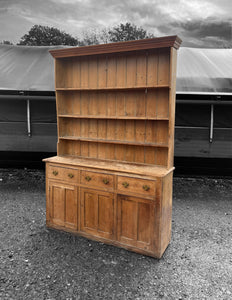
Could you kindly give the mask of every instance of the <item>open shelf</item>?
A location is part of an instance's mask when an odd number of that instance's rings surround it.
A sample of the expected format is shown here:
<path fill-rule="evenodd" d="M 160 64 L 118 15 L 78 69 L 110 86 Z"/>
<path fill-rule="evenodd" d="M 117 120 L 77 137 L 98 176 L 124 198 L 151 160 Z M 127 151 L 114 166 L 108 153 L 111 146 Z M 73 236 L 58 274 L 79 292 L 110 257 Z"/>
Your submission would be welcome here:
<path fill-rule="evenodd" d="M 87 119 L 104 119 L 121 120 L 151 120 L 156 121 L 154 120 L 161 121 L 163 120 L 168 122 L 169 118 L 163 117 L 155 117 L 153 118 L 149 117 L 125 116 L 110 116 L 92 115 L 79 115 L 65 114 L 61 114 L 57 116 L 60 118 L 70 118 Z"/>
<path fill-rule="evenodd" d="M 140 86 L 122 87 L 96 87 L 92 88 L 78 87 L 79 88 L 72 87 L 68 87 L 64 88 L 56 87 L 56 90 L 59 91 L 99 91 L 118 91 L 135 90 L 141 90 L 154 89 L 166 88 L 170 88 L 170 86 L 168 85 L 156 85 L 152 86 Z"/>
<path fill-rule="evenodd" d="M 168 146 L 167 144 L 155 143 L 148 143 L 132 141 L 128 141 L 103 139 L 84 138 L 80 137 L 70 136 L 60 136 L 60 139 L 63 140 L 68 140 L 79 141 L 88 142 L 105 143 L 114 144 L 131 145 L 138 146 L 157 147 L 163 147 L 167 148 Z"/>
<path fill-rule="evenodd" d="M 125 119 L 131 120 L 135 119 L 142 120 L 169 120 L 170 115 L 169 112 L 169 89 L 154 89 L 148 90 L 146 94 L 140 90 L 135 90 L 131 89 L 126 91 L 91 91 L 87 90 L 83 91 L 57 91 L 57 108 L 58 116 L 70 118 L 74 117 L 78 118 L 109 119 L 116 119 L 120 120 Z"/>

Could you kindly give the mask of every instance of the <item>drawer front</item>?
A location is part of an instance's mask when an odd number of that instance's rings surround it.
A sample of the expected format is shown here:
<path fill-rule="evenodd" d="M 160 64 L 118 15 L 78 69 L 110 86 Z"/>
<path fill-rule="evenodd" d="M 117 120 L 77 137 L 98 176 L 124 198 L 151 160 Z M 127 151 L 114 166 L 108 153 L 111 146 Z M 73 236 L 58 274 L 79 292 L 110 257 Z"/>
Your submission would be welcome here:
<path fill-rule="evenodd" d="M 114 187 L 114 176 L 109 174 L 100 173 L 88 171 L 81 171 L 81 183 L 86 185 L 89 186 L 95 186 L 100 188 L 109 189 L 113 189 Z"/>
<path fill-rule="evenodd" d="M 118 191 L 123 191 L 124 193 L 129 192 L 135 194 L 139 193 L 140 194 L 145 196 L 149 196 L 151 197 L 155 196 L 155 179 L 154 181 L 152 180 L 141 179 L 130 177 L 118 176 L 117 187 Z"/>
<path fill-rule="evenodd" d="M 61 180 L 72 183 L 78 183 L 79 181 L 79 170 L 75 169 L 62 167 L 58 166 L 49 166 L 47 171 L 48 177 L 48 178 Z"/>

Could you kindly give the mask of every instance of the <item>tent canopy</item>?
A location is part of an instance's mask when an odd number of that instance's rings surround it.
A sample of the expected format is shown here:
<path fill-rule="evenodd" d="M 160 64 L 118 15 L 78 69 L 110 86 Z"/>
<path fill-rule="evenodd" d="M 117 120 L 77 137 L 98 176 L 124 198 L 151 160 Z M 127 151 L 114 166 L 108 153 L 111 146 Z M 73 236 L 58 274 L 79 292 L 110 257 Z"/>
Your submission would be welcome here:
<path fill-rule="evenodd" d="M 177 71 L 177 85 L 176 89 L 177 93 L 190 94 L 202 93 L 211 94 L 232 94 L 232 49 L 209 49 L 187 48 L 182 47 L 178 50 Z M 62 48 L 66 46 L 32 46 L 0 45 L 0 89 L 5 90 L 43 91 L 54 91 L 54 64 L 53 59 L 48 50 L 53 49 Z"/>
<path fill-rule="evenodd" d="M 178 49 L 177 72 L 177 82 L 176 91 L 177 93 L 190 94 L 202 93 L 209 94 L 232 94 L 232 49 L 209 49 L 187 48 L 182 48 Z"/>
<path fill-rule="evenodd" d="M 62 48 L 60 47 L 34 46 L 32 47 L 28 46 L 0 45 L 0 89 L 5 90 L 13 90 L 36 91 L 54 91 L 54 65 L 52 57 L 48 51 L 51 49 Z"/>

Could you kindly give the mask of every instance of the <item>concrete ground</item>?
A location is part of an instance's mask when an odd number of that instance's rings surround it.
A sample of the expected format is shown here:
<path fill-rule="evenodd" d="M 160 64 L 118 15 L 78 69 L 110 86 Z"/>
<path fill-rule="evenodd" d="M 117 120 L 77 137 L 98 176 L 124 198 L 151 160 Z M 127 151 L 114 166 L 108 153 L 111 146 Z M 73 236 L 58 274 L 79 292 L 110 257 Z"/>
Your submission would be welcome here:
<path fill-rule="evenodd" d="M 185 299 L 232 299 L 232 179 L 185 178 L 175 177 L 174 180 L 172 240 L 163 257 L 159 260 L 93 241 L 66 233 L 50 230 L 45 227 L 45 184 L 44 171 L 39 170 L 7 169 L 0 169 L 0 299 L 55 299 Z"/>

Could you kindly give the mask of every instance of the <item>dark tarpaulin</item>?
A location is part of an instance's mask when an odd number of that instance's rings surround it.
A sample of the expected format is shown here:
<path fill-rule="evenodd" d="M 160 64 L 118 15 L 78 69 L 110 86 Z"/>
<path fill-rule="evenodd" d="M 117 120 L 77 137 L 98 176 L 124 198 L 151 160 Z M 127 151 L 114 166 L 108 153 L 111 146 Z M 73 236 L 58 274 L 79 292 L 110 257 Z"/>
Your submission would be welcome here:
<path fill-rule="evenodd" d="M 176 105 L 176 111 L 175 122 L 176 126 L 202 127 L 207 127 L 208 129 L 210 125 L 211 113 L 211 109 L 210 105 L 195 105 L 193 104 L 189 105 L 181 104 Z M 231 128 L 232 126 L 231 106 L 223 105 L 214 105 L 214 128 Z"/>

